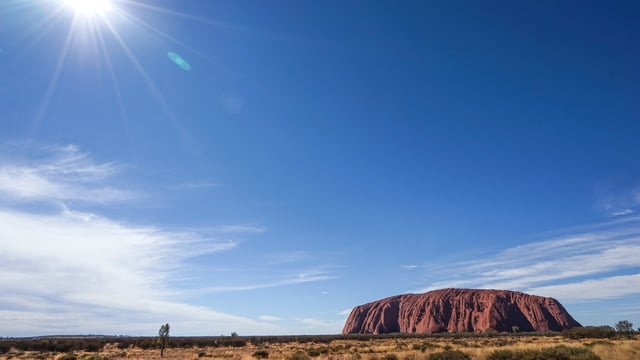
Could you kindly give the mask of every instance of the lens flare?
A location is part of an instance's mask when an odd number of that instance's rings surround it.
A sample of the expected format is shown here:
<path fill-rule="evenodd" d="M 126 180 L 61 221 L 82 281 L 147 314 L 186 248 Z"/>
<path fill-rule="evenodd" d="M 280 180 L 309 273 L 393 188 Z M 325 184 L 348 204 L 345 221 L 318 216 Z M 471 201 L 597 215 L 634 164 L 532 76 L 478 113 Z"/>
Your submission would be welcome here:
<path fill-rule="evenodd" d="M 184 59 L 181 56 L 174 52 L 169 52 L 167 55 L 171 61 L 175 63 L 177 65 L 182 69 L 186 71 L 192 70 L 191 69 L 191 65 Z"/>

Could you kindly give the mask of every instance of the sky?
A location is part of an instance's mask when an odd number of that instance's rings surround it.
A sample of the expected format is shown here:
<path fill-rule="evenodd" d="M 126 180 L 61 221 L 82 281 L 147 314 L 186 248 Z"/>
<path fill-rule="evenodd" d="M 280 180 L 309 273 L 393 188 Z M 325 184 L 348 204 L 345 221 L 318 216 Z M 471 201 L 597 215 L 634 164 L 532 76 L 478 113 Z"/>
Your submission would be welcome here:
<path fill-rule="evenodd" d="M 633 1 L 572 1 L 210 0 L 100 0 L 93 3 L 66 0 L 2 0 L 0 10 L 0 337 L 65 334 L 156 335 L 160 324 L 171 323 L 171 335 L 251 335 L 338 334 L 353 306 L 396 295 L 451 287 L 513 290 L 557 298 L 582 325 L 612 325 L 623 319 L 640 326 L 640 148 L 640 3 Z"/>

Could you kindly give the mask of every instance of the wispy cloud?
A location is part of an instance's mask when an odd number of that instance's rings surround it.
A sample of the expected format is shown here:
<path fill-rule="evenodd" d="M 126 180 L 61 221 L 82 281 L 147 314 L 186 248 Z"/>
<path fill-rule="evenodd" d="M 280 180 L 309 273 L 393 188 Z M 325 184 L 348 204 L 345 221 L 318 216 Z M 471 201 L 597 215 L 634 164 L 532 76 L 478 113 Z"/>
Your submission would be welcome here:
<path fill-rule="evenodd" d="M 3 209 L 0 212 L 0 261 L 3 265 L 0 280 L 0 292 L 11 295 L 0 300 L 1 307 L 9 312 L 0 313 L 0 321 L 6 324 L 15 324 L 16 328 L 4 331 L 32 330 L 38 332 L 47 330 L 36 320 L 53 316 L 61 319 L 55 323 L 60 329 L 81 328 L 85 331 L 116 331 L 120 329 L 114 318 L 129 316 L 125 323 L 129 325 L 162 321 L 167 318 L 176 319 L 176 323 L 188 323 L 196 329 L 209 328 L 214 322 L 222 325 L 231 321 L 243 324 L 254 331 L 265 326 L 249 319 L 221 313 L 202 307 L 194 306 L 175 300 L 175 291 L 168 285 L 178 269 L 192 256 L 228 250 L 235 246 L 226 242 L 220 243 L 193 233 L 168 232 L 154 227 L 131 226 L 92 214 L 69 211 L 46 215 L 32 214 Z M 7 321 L 17 317 L 24 319 L 22 323 Z M 96 324 L 84 324 L 89 318 Z M 128 328 L 127 333 L 138 329 Z M 205 317 L 211 323 L 205 324 Z"/>
<path fill-rule="evenodd" d="M 602 183 L 597 186 L 595 190 L 596 203 L 598 207 L 611 216 L 621 216 L 630 214 L 635 212 L 640 205 L 640 187 L 636 186 L 621 186 L 618 184 L 608 184 Z"/>
<path fill-rule="evenodd" d="M 346 309 L 341 311 L 340 310 L 339 314 L 344 316 L 348 316 L 351 312 L 354 309 Z"/>
<path fill-rule="evenodd" d="M 344 309 L 346 310 L 336 311 L 331 314 L 330 313 L 324 314 L 320 317 L 311 317 L 296 319 L 303 327 L 302 329 L 307 333 L 326 334 L 332 334 L 341 333 L 348 315 L 351 313 L 351 309 Z"/>
<path fill-rule="evenodd" d="M 259 320 L 264 321 L 268 321 L 272 322 L 275 321 L 279 321 L 283 320 L 282 318 L 270 315 L 261 315 L 260 317 L 259 315 Z"/>
<path fill-rule="evenodd" d="M 310 254 L 302 251 L 290 251 L 288 252 L 283 252 L 275 254 L 268 254 L 262 255 L 266 258 L 267 264 L 272 266 L 277 265 L 281 265 L 301 262 L 310 260 L 311 258 Z"/>
<path fill-rule="evenodd" d="M 560 298 L 570 302 L 617 297 L 636 294 L 640 293 L 640 273 L 635 274 L 605 277 L 598 279 L 588 280 L 572 283 L 544 286 L 528 289 L 535 293 L 542 293 L 548 296 Z"/>
<path fill-rule="evenodd" d="M 232 225 L 224 225 L 212 228 L 211 230 L 222 233 L 234 233 L 255 234 L 267 232 L 267 228 L 263 226 L 251 224 L 236 224 Z"/>
<path fill-rule="evenodd" d="M 327 271 L 322 271 L 310 270 L 312 271 L 302 273 L 294 274 L 279 280 L 262 282 L 258 283 L 239 285 L 217 286 L 205 287 L 195 290 L 195 292 L 202 293 L 215 293 L 230 292 L 247 291 L 270 288 L 287 286 L 306 283 L 331 280 L 337 278 L 334 273 Z"/>
<path fill-rule="evenodd" d="M 284 329 L 271 318 L 254 319 L 219 312 L 208 307 L 189 304 L 189 295 L 211 283 L 210 277 L 198 278 L 198 273 L 188 273 L 194 258 L 237 249 L 240 243 L 233 238 L 264 233 L 267 227 L 253 224 L 228 224 L 206 229 L 167 229 L 160 226 L 128 223 L 94 212 L 77 209 L 83 206 L 121 202 L 137 198 L 138 194 L 122 188 L 117 182 L 122 166 L 108 162 L 97 162 L 74 146 L 63 146 L 1 153 L 0 158 L 0 292 L 0 323 L 5 324 L 0 331 L 0 336 L 71 333 L 143 334 L 157 329 L 157 325 L 170 319 L 174 329 L 187 329 L 189 335 L 210 333 L 211 329 L 226 332 L 238 331 L 251 334 L 282 333 Z M 213 286 L 207 292 L 242 290 L 291 285 L 330 279 L 336 276 L 329 271 L 303 267 L 284 276 L 269 276 L 270 280 L 253 282 L 249 285 Z M 41 207 L 23 205 L 44 203 L 60 205 L 43 212 Z"/>
<path fill-rule="evenodd" d="M 616 313 L 620 315 L 640 315 L 640 306 L 636 305 L 630 305 L 632 306 L 627 306 L 619 307 L 616 309 Z"/>
<path fill-rule="evenodd" d="M 298 321 L 304 325 L 304 329 L 309 333 L 313 333 L 330 334 L 340 333 L 344 325 L 344 319 L 330 320 L 321 319 L 313 318 L 305 318 Z"/>
<path fill-rule="evenodd" d="M 113 163 L 96 163 L 88 154 L 81 152 L 76 146 L 71 145 L 62 147 L 52 147 L 43 149 L 27 160 L 21 160 L 2 155 L 0 165 L 0 193 L 7 199 L 18 201 L 79 201 L 91 203 L 107 203 L 135 198 L 137 194 L 131 191 L 107 185 L 106 181 L 113 177 L 119 170 L 119 166 Z"/>
<path fill-rule="evenodd" d="M 433 264 L 423 264 L 419 265 L 415 264 L 410 264 L 408 265 L 401 265 L 401 268 L 404 270 L 416 270 L 428 268 L 433 266 Z"/>
<path fill-rule="evenodd" d="M 458 262 L 444 267 L 431 269 L 424 274 L 430 285 L 412 292 L 421 292 L 446 287 L 492 288 L 519 290 L 557 298 L 570 302 L 617 297 L 640 293 L 640 286 L 634 285 L 637 280 L 637 269 L 640 265 L 640 219 L 627 217 L 621 221 L 612 221 L 595 225 L 555 238 L 521 245 L 506 249 L 496 254 Z"/>
<path fill-rule="evenodd" d="M 625 210 L 618 211 L 611 214 L 611 216 L 622 216 L 631 214 L 635 212 L 634 210 L 628 209 L 623 209 Z"/>

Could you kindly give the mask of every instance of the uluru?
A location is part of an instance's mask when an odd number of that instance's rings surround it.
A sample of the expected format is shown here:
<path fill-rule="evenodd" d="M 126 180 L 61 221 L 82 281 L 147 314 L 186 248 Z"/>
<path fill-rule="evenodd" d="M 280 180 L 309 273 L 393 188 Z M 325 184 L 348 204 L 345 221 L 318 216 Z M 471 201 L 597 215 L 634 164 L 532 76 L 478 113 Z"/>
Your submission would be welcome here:
<path fill-rule="evenodd" d="M 517 326 L 518 331 L 558 331 L 581 326 L 556 299 L 512 291 L 502 290 L 459 289 L 450 288 L 427 292 L 423 294 L 406 294 L 394 296 L 355 307 L 347 318 L 342 334 L 363 333 L 375 334 L 394 333 L 417 333 L 424 334 L 448 332 L 483 332 L 490 328 L 500 332 L 510 332 Z"/>

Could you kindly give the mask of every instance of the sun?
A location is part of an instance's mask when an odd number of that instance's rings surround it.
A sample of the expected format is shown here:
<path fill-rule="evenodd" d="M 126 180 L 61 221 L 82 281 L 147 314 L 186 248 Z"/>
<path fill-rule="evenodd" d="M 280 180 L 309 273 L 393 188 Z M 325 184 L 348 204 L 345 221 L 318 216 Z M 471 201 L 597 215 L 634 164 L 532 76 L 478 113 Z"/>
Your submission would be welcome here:
<path fill-rule="evenodd" d="M 110 0 L 62 0 L 65 4 L 74 10 L 77 14 L 81 14 L 87 16 L 99 15 L 103 14 L 107 12 L 111 9 L 112 5 Z"/>

